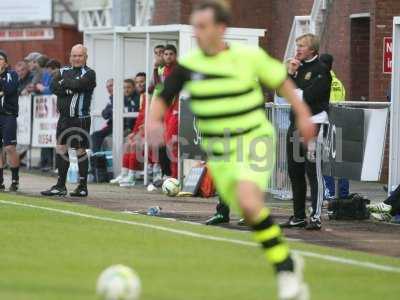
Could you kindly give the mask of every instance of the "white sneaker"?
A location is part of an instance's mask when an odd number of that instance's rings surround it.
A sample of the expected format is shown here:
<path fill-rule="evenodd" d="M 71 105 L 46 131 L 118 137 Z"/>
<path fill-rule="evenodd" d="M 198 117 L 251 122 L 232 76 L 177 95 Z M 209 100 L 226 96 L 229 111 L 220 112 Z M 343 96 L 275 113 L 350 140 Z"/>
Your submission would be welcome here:
<path fill-rule="evenodd" d="M 392 208 L 392 206 L 390 205 L 388 205 L 383 202 L 379 202 L 379 203 L 367 205 L 367 208 L 370 212 L 375 213 L 390 213 Z"/>
<path fill-rule="evenodd" d="M 310 300 L 308 285 L 303 281 L 304 260 L 300 256 L 292 254 L 292 258 L 294 263 L 294 272 L 285 271 L 277 273 L 278 289 L 278 300 Z"/>
<path fill-rule="evenodd" d="M 392 215 L 388 213 L 371 213 L 371 215 L 372 219 L 383 222 L 391 222 L 392 218 Z"/>
<path fill-rule="evenodd" d="M 155 187 L 151 182 L 147 187 L 147 191 L 149 192 L 153 192 L 157 191 L 157 187 Z"/>
<path fill-rule="evenodd" d="M 111 182 L 108 183 L 113 184 L 119 184 L 121 180 L 127 176 L 128 176 L 128 170 L 124 168 L 120 171 L 122 172 L 115 178 L 109 181 Z"/>
<path fill-rule="evenodd" d="M 135 175 L 132 173 L 130 173 L 130 174 L 122 179 L 119 184 L 121 188 L 122 187 L 131 187 L 135 186 Z"/>
<path fill-rule="evenodd" d="M 115 178 L 109 181 L 111 182 L 108 183 L 112 184 L 116 184 L 115 185 L 120 183 L 120 181 L 126 176 L 124 176 L 121 174 L 119 175 Z"/>

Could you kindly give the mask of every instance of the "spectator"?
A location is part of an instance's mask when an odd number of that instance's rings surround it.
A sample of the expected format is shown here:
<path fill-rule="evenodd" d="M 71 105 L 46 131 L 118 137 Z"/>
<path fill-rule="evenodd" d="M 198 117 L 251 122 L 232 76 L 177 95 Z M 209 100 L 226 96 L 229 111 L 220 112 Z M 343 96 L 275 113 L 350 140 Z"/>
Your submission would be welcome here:
<path fill-rule="evenodd" d="M 36 61 L 37 66 L 36 67 L 37 72 L 41 74 L 41 79 L 37 82 L 33 82 L 34 86 L 34 90 L 36 94 L 40 94 L 45 95 L 51 94 L 50 88 L 49 87 L 51 80 L 51 74 L 47 71 L 46 66 L 49 61 L 48 57 L 44 55 L 41 55 Z"/>
<path fill-rule="evenodd" d="M 92 133 L 91 137 L 92 141 L 92 152 L 95 153 L 101 151 L 101 148 L 105 138 L 110 135 L 112 134 L 112 129 L 113 107 L 113 79 L 108 79 L 106 83 L 106 88 L 109 95 L 109 101 L 106 106 L 103 110 L 102 112 L 102 116 L 106 121 L 106 122 L 105 126 L 101 129 Z"/>
<path fill-rule="evenodd" d="M 332 81 L 330 97 L 330 103 L 339 103 L 345 101 L 345 90 L 344 86 L 340 80 L 336 76 L 332 68 L 334 60 L 333 56 L 329 54 L 323 54 L 320 56 L 320 60 L 328 69 L 332 77 Z M 335 197 L 336 193 L 335 179 L 331 176 L 324 176 L 325 190 L 325 199 L 331 199 Z M 341 199 L 346 199 L 349 195 L 349 180 L 345 178 L 339 178 L 338 183 L 338 189 L 339 193 L 338 197 Z"/>
<path fill-rule="evenodd" d="M 178 124 L 179 116 L 179 103 L 178 96 L 177 94 L 172 103 L 169 107 L 166 113 L 164 118 L 165 134 L 165 143 L 167 147 L 168 154 L 170 162 L 171 177 L 176 178 L 178 177 L 178 134 L 179 128 Z M 172 73 L 175 68 L 177 64 L 177 50 L 175 46 L 171 45 L 166 45 L 164 53 L 164 62 L 165 66 L 163 72 L 162 79 L 163 83 L 167 77 Z"/>
<path fill-rule="evenodd" d="M 53 94 L 50 90 L 51 74 L 47 72 L 46 67 L 49 59 L 46 55 L 41 55 L 36 59 L 34 64 L 35 66 L 36 74 L 41 74 L 40 81 L 33 83 L 34 87 L 34 91 L 36 94 L 47 95 Z M 53 166 L 54 149 L 50 147 L 41 148 L 40 161 L 39 166 L 43 172 L 47 172 L 51 170 Z"/>
<path fill-rule="evenodd" d="M 330 103 L 334 103 L 343 102 L 345 101 L 346 93 L 345 88 L 343 84 L 337 77 L 333 70 L 332 70 L 334 59 L 332 55 L 326 53 L 320 55 L 320 61 L 327 67 L 330 72 L 332 79 L 331 89 L 330 96 Z"/>
<path fill-rule="evenodd" d="M 297 48 L 296 53 L 296 57 L 290 60 L 287 65 L 289 75 L 299 88 L 299 93 L 309 107 L 312 113 L 312 120 L 317 126 L 318 132 L 318 137 L 306 145 L 302 145 L 294 119 L 294 115 L 291 111 L 290 122 L 287 137 L 287 148 L 288 170 L 292 186 L 294 215 L 285 223 L 280 225 L 287 228 L 300 227 L 305 227 L 309 230 L 320 230 L 322 225 L 321 222 L 321 214 L 323 199 L 323 189 L 322 164 L 321 146 L 324 135 L 325 124 L 328 123 L 329 100 L 332 80 L 329 70 L 320 61 L 318 56 L 319 46 L 318 38 L 312 34 L 306 34 L 296 39 Z M 307 174 L 311 190 L 312 210 L 308 225 L 306 219 L 305 205 L 307 188 L 305 174 Z"/>
<path fill-rule="evenodd" d="M 37 62 L 37 59 L 43 55 L 37 52 L 32 52 L 26 56 L 24 60 L 27 62 L 28 66 L 29 69 L 33 76 L 32 81 L 32 83 L 34 86 L 41 81 L 42 75 L 42 70 L 40 70 L 40 68 Z"/>
<path fill-rule="evenodd" d="M 165 50 L 165 46 L 163 45 L 157 45 L 154 49 L 154 64 L 153 75 L 152 80 L 150 84 L 149 91 L 150 94 L 153 94 L 154 90 L 157 85 L 161 83 L 161 77 L 163 70 L 164 64 L 163 55 Z"/>
<path fill-rule="evenodd" d="M 51 59 L 46 63 L 44 72 L 43 73 L 42 80 L 40 83 L 36 84 L 36 90 L 40 93 L 45 95 L 49 95 L 52 94 L 50 87 L 55 74 L 60 70 L 61 66 L 60 62 L 54 59 Z M 38 63 L 41 67 L 45 61 L 41 56 L 38 60 Z"/>
<path fill-rule="evenodd" d="M 135 81 L 132 79 L 125 79 L 124 82 L 124 112 L 137 112 L 139 111 L 140 101 L 140 93 L 137 92 L 135 88 Z M 135 121 L 136 118 L 124 118 L 124 132 L 126 131 L 130 132 L 132 129 L 134 125 Z"/>
<path fill-rule="evenodd" d="M 16 65 L 15 69 L 17 73 L 19 78 L 18 85 L 18 94 L 21 95 L 27 95 L 33 92 L 34 88 L 32 84 L 33 75 L 29 70 L 28 64 L 24 61 L 19 61 Z"/>
<path fill-rule="evenodd" d="M 121 173 L 114 179 L 109 182 L 112 184 L 118 184 L 122 187 L 131 187 L 135 185 L 136 173 L 142 166 L 140 157 L 143 157 L 144 147 L 143 149 L 144 141 L 144 126 L 146 106 L 145 91 L 145 73 L 138 73 L 135 79 L 136 86 L 136 90 L 140 95 L 140 108 L 139 113 L 132 131 L 128 136 L 129 143 L 126 146 L 126 150 L 123 156 L 122 167 Z M 158 164 L 153 158 L 152 152 L 149 156 L 149 163 L 153 166 Z"/>

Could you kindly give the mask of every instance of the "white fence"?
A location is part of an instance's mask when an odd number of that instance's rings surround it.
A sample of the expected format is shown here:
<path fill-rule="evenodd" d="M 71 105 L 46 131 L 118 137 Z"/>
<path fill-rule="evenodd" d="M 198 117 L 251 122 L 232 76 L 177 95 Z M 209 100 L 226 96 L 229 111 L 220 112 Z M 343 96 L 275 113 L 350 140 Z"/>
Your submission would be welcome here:
<path fill-rule="evenodd" d="M 276 165 L 269 186 L 269 192 L 275 197 L 283 200 L 292 198 L 291 184 L 288 175 L 288 165 L 286 152 L 287 144 L 287 133 L 290 122 L 289 120 L 290 112 L 290 105 L 286 104 L 282 104 L 266 103 L 266 109 L 267 115 L 269 119 L 273 124 L 276 129 L 277 137 Z M 381 108 L 388 108 L 390 117 L 390 102 L 354 102 L 346 101 L 334 105 L 334 106 L 345 107 L 350 107 L 370 109 Z M 386 132 L 381 133 L 386 135 Z"/>

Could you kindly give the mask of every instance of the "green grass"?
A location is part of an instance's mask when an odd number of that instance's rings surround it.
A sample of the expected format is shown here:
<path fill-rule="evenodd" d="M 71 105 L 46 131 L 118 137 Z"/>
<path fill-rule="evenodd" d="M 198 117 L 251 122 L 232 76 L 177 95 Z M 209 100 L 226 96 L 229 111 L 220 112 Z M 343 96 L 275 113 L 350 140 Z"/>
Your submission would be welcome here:
<path fill-rule="evenodd" d="M 211 300 L 234 299 L 257 300 L 276 299 L 275 280 L 271 268 L 266 263 L 259 248 L 223 242 L 200 239 L 148 228 L 84 218 L 31 208 L 0 203 L 0 299 L 23 300 L 84 300 L 97 299 L 94 292 L 97 277 L 103 269 L 113 264 L 123 264 L 133 267 L 141 277 L 143 288 L 142 300 Z M 400 294 L 400 273 L 393 273 L 329 262 L 319 259 L 307 259 L 306 279 L 311 284 L 312 299 L 325 300 L 341 300 L 398 299 Z M 157 225 L 209 235 L 247 241 L 251 241 L 251 234 L 218 228 L 201 226 L 138 215 L 130 215 L 102 210 L 86 206 L 28 197 L 9 195 L 0 195 L 0 200 L 11 201 L 73 211 L 93 215 Z M 400 267 L 400 260 L 392 258 L 298 243 L 290 243 L 296 249 Z"/>

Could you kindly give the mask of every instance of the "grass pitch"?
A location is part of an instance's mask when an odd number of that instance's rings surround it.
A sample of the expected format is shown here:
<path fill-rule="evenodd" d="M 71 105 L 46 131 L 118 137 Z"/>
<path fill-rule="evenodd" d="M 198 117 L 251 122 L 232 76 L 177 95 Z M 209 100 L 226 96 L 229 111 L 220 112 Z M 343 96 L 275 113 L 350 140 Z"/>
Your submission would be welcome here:
<path fill-rule="evenodd" d="M 0 194 L 0 299 L 21 300 L 96 300 L 95 285 L 97 277 L 103 269 L 113 264 L 124 264 L 134 268 L 141 278 L 143 287 L 142 300 L 215 300 L 236 299 L 255 300 L 276 299 L 275 281 L 271 267 L 267 265 L 260 250 L 252 245 L 251 234 L 212 227 L 208 227 L 150 217 L 112 212 L 85 206 L 37 198 Z M 372 267 L 354 265 L 317 258 L 306 258 L 306 278 L 311 287 L 312 299 L 325 300 L 351 300 L 400 299 L 400 260 L 396 259 L 299 243 L 290 243 L 292 248 L 318 255 L 327 255 L 364 262 L 395 267 L 392 271 L 377 270 Z M 209 240 L 215 237 L 226 240 Z"/>

